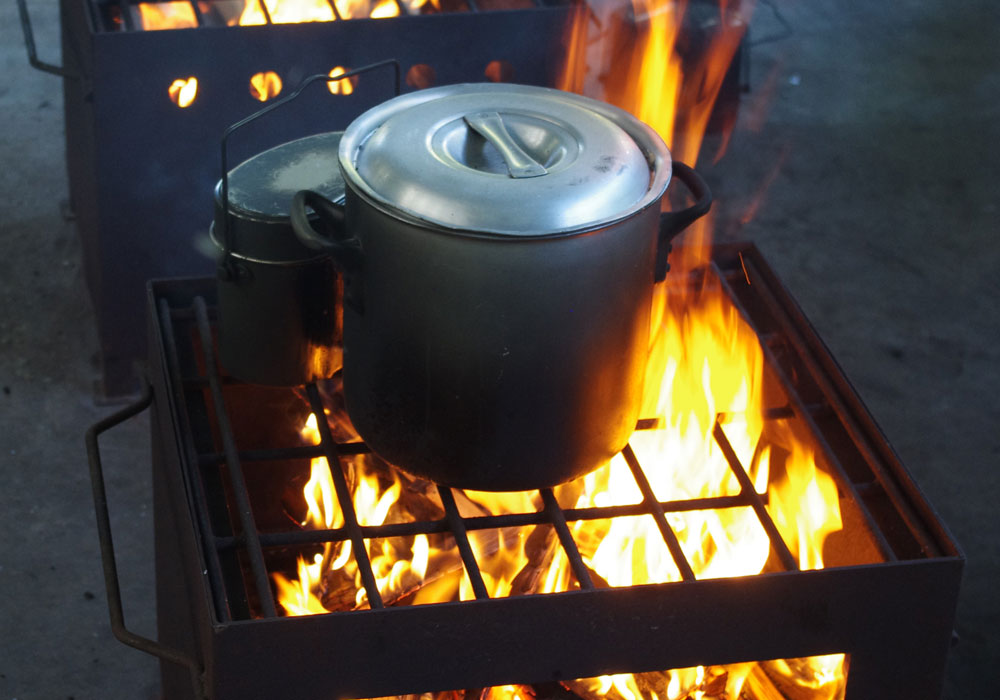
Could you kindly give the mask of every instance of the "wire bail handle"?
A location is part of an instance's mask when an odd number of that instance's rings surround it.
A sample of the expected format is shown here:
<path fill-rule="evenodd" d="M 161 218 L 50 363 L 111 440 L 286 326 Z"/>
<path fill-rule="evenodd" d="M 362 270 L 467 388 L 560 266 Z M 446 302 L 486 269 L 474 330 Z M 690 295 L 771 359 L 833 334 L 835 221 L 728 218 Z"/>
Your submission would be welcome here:
<path fill-rule="evenodd" d="M 222 226 L 223 254 L 218 267 L 218 276 L 224 280 L 232 280 L 237 278 L 239 274 L 237 267 L 232 260 L 232 234 L 230 224 L 230 210 L 228 172 L 228 142 L 231 135 L 248 124 L 290 102 L 299 96 L 310 84 L 321 81 L 329 83 L 350 78 L 360 74 L 388 66 L 393 66 L 395 82 L 394 89 L 396 97 L 401 94 L 401 71 L 399 62 L 393 58 L 364 66 L 336 76 L 317 74 L 305 78 L 292 93 L 272 103 L 228 127 L 223 134 L 221 141 L 221 196 L 223 209 Z"/>

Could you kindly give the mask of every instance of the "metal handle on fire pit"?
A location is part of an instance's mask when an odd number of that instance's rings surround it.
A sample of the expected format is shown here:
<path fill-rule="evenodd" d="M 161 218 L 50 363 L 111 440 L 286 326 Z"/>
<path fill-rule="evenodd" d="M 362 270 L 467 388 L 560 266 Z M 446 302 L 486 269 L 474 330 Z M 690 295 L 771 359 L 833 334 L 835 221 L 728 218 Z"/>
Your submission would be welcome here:
<path fill-rule="evenodd" d="M 30 65 L 36 69 L 66 78 L 74 78 L 78 77 L 63 67 L 48 63 L 43 62 L 38 59 L 33 32 L 26 4 L 26 0 L 17 0 L 22 30 L 27 51 Z"/>
<path fill-rule="evenodd" d="M 145 381 L 142 395 L 137 401 L 95 424 L 88 429 L 85 437 L 87 449 L 97 525 L 112 632 L 117 639 L 125 644 L 160 658 L 189 668 L 197 688 L 201 687 L 202 668 L 191 656 L 131 631 L 126 627 L 110 522 L 107 498 L 98 442 L 100 434 L 139 414 L 151 405 L 153 396 L 152 387 Z"/>
<path fill-rule="evenodd" d="M 229 213 L 228 154 L 228 141 L 231 135 L 239 129 L 295 99 L 311 84 L 320 81 L 328 83 L 351 78 L 351 77 L 383 67 L 390 66 L 394 68 L 395 86 L 395 97 L 401 93 L 401 70 L 398 61 L 390 59 L 368 65 L 333 76 L 326 74 L 317 74 L 305 78 L 293 92 L 230 126 L 225 130 L 221 142 L 221 189 L 220 196 L 223 210 L 222 217 L 222 232 L 223 252 L 218 271 L 221 279 L 235 279 L 236 274 L 235 267 L 231 259 L 232 237 Z"/>

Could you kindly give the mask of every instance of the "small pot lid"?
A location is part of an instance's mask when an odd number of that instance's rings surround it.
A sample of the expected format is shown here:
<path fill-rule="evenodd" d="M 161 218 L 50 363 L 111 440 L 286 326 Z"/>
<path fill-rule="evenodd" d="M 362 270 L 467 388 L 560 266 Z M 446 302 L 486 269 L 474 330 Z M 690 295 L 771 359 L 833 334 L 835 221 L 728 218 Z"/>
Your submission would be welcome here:
<path fill-rule="evenodd" d="M 415 222 L 473 235 L 552 236 L 594 229 L 624 218 L 662 197 L 670 176 L 670 156 L 664 143 L 653 130 L 624 111 L 601 102 L 554 89 L 518 85 L 485 83 L 446 86 L 415 92 L 391 100 L 364 113 L 349 126 L 340 145 L 340 164 L 345 177 L 362 195 L 390 213 Z"/>
<path fill-rule="evenodd" d="M 229 222 L 232 238 L 232 252 L 241 257 L 262 261 L 293 261 L 313 258 L 323 254 L 304 246 L 295 235 L 290 223 L 290 207 L 293 196 L 300 190 L 307 189 L 316 191 L 335 202 L 343 202 L 345 186 L 337 164 L 338 147 L 344 132 L 329 132 L 306 137 L 282 144 L 255 155 L 230 170 L 228 178 L 229 197 Z M 212 236 L 218 246 L 223 249 L 222 232 L 223 211 L 220 180 L 215 189 L 216 209 Z"/>

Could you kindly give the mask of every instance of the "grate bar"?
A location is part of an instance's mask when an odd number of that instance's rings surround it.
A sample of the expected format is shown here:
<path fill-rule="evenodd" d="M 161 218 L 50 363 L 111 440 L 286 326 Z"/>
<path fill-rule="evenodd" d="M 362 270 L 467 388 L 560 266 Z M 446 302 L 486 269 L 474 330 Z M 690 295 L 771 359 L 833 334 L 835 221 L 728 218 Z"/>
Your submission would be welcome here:
<path fill-rule="evenodd" d="M 120 15 L 124 29 L 127 31 L 136 31 L 136 24 L 132 13 L 134 5 L 128 3 L 119 4 L 120 11 Z"/>
<path fill-rule="evenodd" d="M 721 424 L 717 418 L 713 430 L 713 435 L 731 469 L 737 478 L 741 488 L 741 494 L 748 500 L 770 541 L 784 568 L 789 571 L 795 571 L 799 570 L 798 564 L 770 516 L 761 498 L 727 438 Z"/>
<path fill-rule="evenodd" d="M 583 561 L 577 546 L 569 530 L 564 513 L 560 507 L 551 488 L 540 489 L 545 508 L 545 512 L 556 531 L 557 535 L 568 558 L 575 576 L 581 588 L 587 590 L 591 590 L 595 587 L 588 568 Z"/>
<path fill-rule="evenodd" d="M 321 437 L 321 441 L 334 483 L 339 503 L 350 538 L 370 607 L 375 610 L 384 607 L 371 564 L 361 527 L 358 521 L 341 461 L 340 447 L 333 438 L 326 420 L 323 403 L 315 384 L 310 383 L 306 389 L 312 411 L 317 415 L 317 424 Z"/>
<path fill-rule="evenodd" d="M 476 598 L 480 600 L 489 599 L 489 594 L 487 590 L 469 541 L 465 523 L 459 512 L 450 488 L 442 485 L 436 485 L 443 505 L 445 509 L 448 523 L 455 540 Z"/>
<path fill-rule="evenodd" d="M 303 445 L 286 448 L 270 448 L 254 450 L 245 450 L 238 453 L 240 459 L 245 462 L 274 461 L 296 459 L 309 459 L 326 455 L 324 449 L 321 445 Z M 370 453 L 370 449 L 363 443 L 338 443 L 338 453 L 342 456 L 350 456 Z M 199 466 L 210 466 L 222 463 L 225 459 L 224 453 L 216 452 L 199 454 L 198 460 Z"/>
<path fill-rule="evenodd" d="M 188 478 L 188 470 L 181 470 L 183 479 L 194 500 L 193 510 L 197 519 L 199 532 L 202 536 L 203 548 L 207 557 L 206 567 L 217 615 L 224 621 L 231 619 L 232 615 L 225 594 L 224 578 L 218 550 L 207 545 L 212 529 L 209 519 L 207 500 L 201 478 Z M 184 406 L 183 393 L 185 384 L 180 380 L 181 372 L 180 362 L 170 307 L 166 299 L 159 300 L 159 320 L 164 342 L 167 368 L 170 376 L 170 385 L 174 393 L 174 400 L 177 406 Z M 193 435 L 187 411 L 181 411 L 178 419 L 181 426 L 180 435 L 187 437 Z M 190 439 L 184 439 L 183 442 L 191 464 L 195 463 L 196 450 Z"/>
<path fill-rule="evenodd" d="M 224 399 L 213 352 L 213 337 L 209 324 L 206 305 L 203 297 L 196 297 L 193 303 L 214 409 L 225 454 L 241 527 L 241 535 L 249 558 L 252 575 L 264 616 L 273 618 L 277 615 L 255 522 L 243 471 L 239 460 L 231 425 L 225 407 Z"/>
<path fill-rule="evenodd" d="M 838 474 L 841 486 L 848 491 L 858 507 L 882 555 L 888 561 L 896 561 L 897 557 L 865 503 L 812 417 L 817 412 L 811 413 L 806 410 L 795 388 L 777 360 L 770 346 L 762 343 L 761 348 L 769 365 L 783 385 L 790 402 L 796 407 L 831 468 Z M 838 416 L 842 424 L 869 465 L 878 463 L 857 428 L 854 420 L 836 397 L 836 391 L 814 359 L 800 337 L 797 330 L 786 317 L 773 294 L 765 283 L 757 284 L 758 294 L 782 325 L 783 336 L 791 342 L 799 358 L 805 365 Z M 883 482 L 887 493 L 922 548 L 930 546 L 920 528 L 915 525 L 901 497 L 888 485 Z M 749 317 L 729 283 L 720 277 L 721 285 L 744 319 Z M 761 277 L 750 259 L 743 259 L 748 278 L 751 273 L 758 281 Z M 713 263 L 713 269 L 719 270 Z"/>
<path fill-rule="evenodd" d="M 198 27 L 206 26 L 205 25 L 204 17 L 199 6 L 199 2 L 195 0 L 189 0 L 189 5 L 190 5 Z"/>
<path fill-rule="evenodd" d="M 186 375 L 180 378 L 185 385 L 207 387 L 209 383 L 205 377 L 193 375 Z M 223 386 L 239 384 L 239 380 L 224 374 L 220 376 L 220 381 Z M 178 314 L 176 310 L 173 310 L 173 318 L 176 320 L 183 320 L 183 314 Z"/>
<path fill-rule="evenodd" d="M 684 554 L 676 535 L 673 531 L 666 519 L 663 507 L 656 498 L 648 481 L 638 462 L 631 445 L 627 444 L 622 452 L 643 497 L 643 504 L 646 512 L 652 515 L 668 549 L 677 566 L 683 581 L 694 581 L 696 577 Z"/>
<path fill-rule="evenodd" d="M 327 4 L 331 7 L 336 21 L 341 21 L 344 19 L 340 13 L 339 9 L 336 4 L 335 0 L 327 0 Z"/>
<path fill-rule="evenodd" d="M 742 507 L 746 505 L 745 499 L 737 495 L 699 498 L 670 501 L 656 501 L 664 513 L 685 512 L 704 510 L 713 510 Z M 605 519 L 624 516 L 631 516 L 648 514 L 648 508 L 644 501 L 636 504 L 617 506 L 594 507 L 577 509 L 567 509 L 563 511 L 568 521 Z"/>
<path fill-rule="evenodd" d="M 298 530 L 289 532 L 263 533 L 259 535 L 263 547 L 295 546 L 348 540 L 350 536 L 347 530 L 343 528 Z M 462 518 L 462 525 L 467 532 L 474 531 L 532 526 L 542 524 L 552 524 L 551 518 L 546 510 L 533 513 L 518 513 Z M 359 526 L 364 539 L 414 536 L 420 534 L 439 534 L 451 532 L 450 523 L 446 520 L 393 523 L 376 526 Z M 565 522 L 596 520 L 648 514 L 648 507 L 643 503 L 636 504 L 575 509 L 560 509 Z M 703 510 L 715 510 L 747 506 L 747 500 L 741 496 L 719 497 L 660 502 L 663 513 Z M 215 537 L 216 546 L 222 549 L 232 549 L 239 540 L 235 537 Z M 761 498 L 766 504 L 766 495 Z"/>
<path fill-rule="evenodd" d="M 272 18 L 264 0 L 256 0 L 256 4 L 260 9 L 265 19 L 266 24 L 269 25 L 275 24 L 273 23 Z"/>

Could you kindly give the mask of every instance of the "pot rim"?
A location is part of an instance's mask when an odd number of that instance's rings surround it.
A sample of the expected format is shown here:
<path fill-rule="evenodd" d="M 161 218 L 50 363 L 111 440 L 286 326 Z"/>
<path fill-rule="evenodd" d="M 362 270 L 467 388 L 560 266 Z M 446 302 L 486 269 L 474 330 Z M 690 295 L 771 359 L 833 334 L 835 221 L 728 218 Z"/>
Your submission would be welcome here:
<path fill-rule="evenodd" d="M 671 180 L 672 158 L 662 138 L 649 126 L 625 111 L 606 103 L 557 89 L 507 84 L 479 83 L 465 83 L 421 90 L 396 97 L 368 110 L 357 118 L 347 127 L 339 147 L 339 166 L 346 185 L 365 202 L 392 217 L 428 230 L 469 237 L 520 240 L 526 241 L 571 236 L 609 227 L 630 218 L 654 204 L 659 204 Z M 359 173 L 356 165 L 359 154 L 368 140 L 387 119 L 403 111 L 432 100 L 464 93 L 492 93 L 510 89 L 519 90 L 526 89 L 572 101 L 606 118 L 624 131 L 638 146 L 650 170 L 649 184 L 644 194 L 633 204 L 604 218 L 573 226 L 512 231 L 485 228 L 471 229 L 419 214 L 396 203 L 374 190 Z"/>

